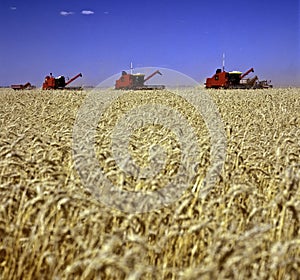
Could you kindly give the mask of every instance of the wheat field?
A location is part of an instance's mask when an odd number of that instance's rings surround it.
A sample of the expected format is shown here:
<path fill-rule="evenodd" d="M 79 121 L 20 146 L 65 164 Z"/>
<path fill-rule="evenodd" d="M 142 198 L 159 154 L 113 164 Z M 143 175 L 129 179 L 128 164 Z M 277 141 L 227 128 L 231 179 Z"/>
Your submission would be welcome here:
<path fill-rule="evenodd" d="M 225 163 L 214 187 L 205 198 L 198 198 L 201 183 L 210 164 L 210 139 L 205 123 L 190 105 L 166 90 L 154 93 L 148 92 L 127 92 L 103 114 L 103 123 L 99 124 L 95 150 L 100 165 L 110 180 L 120 187 L 128 190 L 159 189 L 177 172 L 182 152 L 173 133 L 158 124 L 134 131 L 128 149 L 140 167 L 149 164 L 148 148 L 158 142 L 165 147 L 167 156 L 166 165 L 155 180 L 136 182 L 134 176 L 125 176 L 117 167 L 110 149 L 110 132 L 120 116 L 140 101 L 163 103 L 184 114 L 194 128 L 201 151 L 195 177 L 192 183 L 178 200 L 166 207 L 141 214 L 128 213 L 103 204 L 85 187 L 75 166 L 72 148 L 73 128 L 77 113 L 89 91 L 43 91 L 39 89 L 27 91 L 0 90 L 0 175 L 0 279 L 222 279 L 300 279 L 300 89 L 294 88 L 261 90 L 207 90 L 217 107 L 224 125 L 227 144 Z"/>

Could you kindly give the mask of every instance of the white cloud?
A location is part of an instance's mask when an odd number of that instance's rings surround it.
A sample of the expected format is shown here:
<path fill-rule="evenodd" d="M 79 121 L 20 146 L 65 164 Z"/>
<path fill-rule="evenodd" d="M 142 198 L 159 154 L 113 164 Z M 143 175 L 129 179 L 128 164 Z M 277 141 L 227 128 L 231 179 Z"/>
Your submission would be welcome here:
<path fill-rule="evenodd" d="M 60 15 L 65 16 L 73 15 L 75 13 L 66 11 L 62 11 L 61 10 Z"/>
<path fill-rule="evenodd" d="M 105 11 L 104 14 L 107 15 L 110 13 L 107 11 Z"/>
<path fill-rule="evenodd" d="M 90 15 L 94 14 L 94 11 L 88 10 L 83 10 L 82 9 L 81 14 L 86 15 Z"/>
<path fill-rule="evenodd" d="M 18 9 L 14 6 L 10 7 L 11 10 L 15 10 Z"/>

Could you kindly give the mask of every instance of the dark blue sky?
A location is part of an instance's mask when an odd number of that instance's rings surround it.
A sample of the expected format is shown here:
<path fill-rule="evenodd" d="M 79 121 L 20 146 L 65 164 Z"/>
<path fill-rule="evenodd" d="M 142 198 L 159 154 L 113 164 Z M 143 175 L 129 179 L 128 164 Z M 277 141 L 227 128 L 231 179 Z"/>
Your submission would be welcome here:
<path fill-rule="evenodd" d="M 0 7 L 0 85 L 29 82 L 38 86 L 42 84 L 44 78 L 50 71 L 56 76 L 61 75 L 72 76 L 82 71 L 83 76 L 73 84 L 95 85 L 112 75 L 130 67 L 131 60 L 136 68 L 151 66 L 168 68 L 183 72 L 201 83 L 215 72 L 215 68 L 221 68 L 223 52 L 226 56 L 226 71 L 236 70 L 245 71 L 252 67 L 260 79 L 271 79 L 274 85 L 293 85 L 300 86 L 300 52 L 299 48 L 300 24 L 299 0 L 278 1 L 280 0 L 222 1 L 218 0 L 200 1 L 157 0 L 147 1 L 130 0 L 126 1 L 102 0 L 1 0 Z"/>

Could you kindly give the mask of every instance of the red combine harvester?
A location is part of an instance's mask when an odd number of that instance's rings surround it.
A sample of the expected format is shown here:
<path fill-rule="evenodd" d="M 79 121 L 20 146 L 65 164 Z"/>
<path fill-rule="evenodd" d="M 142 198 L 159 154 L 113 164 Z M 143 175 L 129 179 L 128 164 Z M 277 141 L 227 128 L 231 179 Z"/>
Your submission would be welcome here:
<path fill-rule="evenodd" d="M 24 84 L 17 84 L 11 85 L 11 88 L 15 90 L 23 90 L 27 89 L 30 90 L 36 87 L 34 86 L 32 86 L 31 83 L 27 82 L 27 83 L 23 85 Z"/>
<path fill-rule="evenodd" d="M 159 89 L 163 89 L 166 87 L 163 85 L 145 85 L 146 80 L 147 81 L 157 74 L 162 75 L 159 70 L 158 70 L 147 77 L 146 76 L 146 79 L 144 74 L 129 74 L 125 71 L 122 71 L 122 76 L 117 80 L 116 81 L 115 85 L 115 89 L 120 90 L 146 90 Z"/>
<path fill-rule="evenodd" d="M 213 88 L 218 89 L 216 88 L 233 89 L 248 89 L 253 88 L 251 89 L 266 88 L 271 88 L 272 86 L 266 81 L 258 81 L 258 77 L 256 76 L 252 78 L 248 79 L 244 79 L 250 72 L 254 72 L 254 71 L 253 67 L 244 73 L 238 71 L 226 72 L 223 67 L 223 70 L 219 69 L 217 69 L 215 74 L 211 78 L 207 78 L 205 84 L 206 88 Z"/>
<path fill-rule="evenodd" d="M 69 84 L 75 80 L 79 77 L 82 77 L 82 74 L 80 73 L 75 76 L 66 82 L 64 76 L 60 76 L 56 78 L 52 76 L 52 73 L 50 73 L 50 76 L 46 76 L 42 88 L 43 90 L 56 89 L 70 89 L 74 90 L 79 89 L 83 89 L 80 87 L 65 87 Z"/>

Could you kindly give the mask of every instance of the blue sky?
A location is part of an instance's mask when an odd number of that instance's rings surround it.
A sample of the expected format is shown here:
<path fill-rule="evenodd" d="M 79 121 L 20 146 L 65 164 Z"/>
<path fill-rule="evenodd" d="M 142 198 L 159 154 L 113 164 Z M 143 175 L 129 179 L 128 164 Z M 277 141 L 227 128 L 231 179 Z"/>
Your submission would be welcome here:
<path fill-rule="evenodd" d="M 280 0 L 222 1 L 218 0 L 200 1 L 157 0 L 145 1 L 130 0 L 126 1 L 103 0 L 1 0 L 0 7 L 0 85 L 30 82 L 38 86 L 42 84 L 44 78 L 50 71 L 56 76 L 63 75 L 71 77 L 82 71 L 83 76 L 73 84 L 96 85 L 105 79 L 129 67 L 131 60 L 136 68 L 151 66 L 169 68 L 179 71 L 203 83 L 206 77 L 212 76 L 216 69 L 222 66 L 222 52 L 226 57 L 226 71 L 236 70 L 245 71 L 252 67 L 260 79 L 272 80 L 273 84 L 279 86 L 295 85 L 300 87 L 300 51 L 299 47 L 300 27 L 299 19 L 300 15 L 298 0 L 279 1 Z"/>

